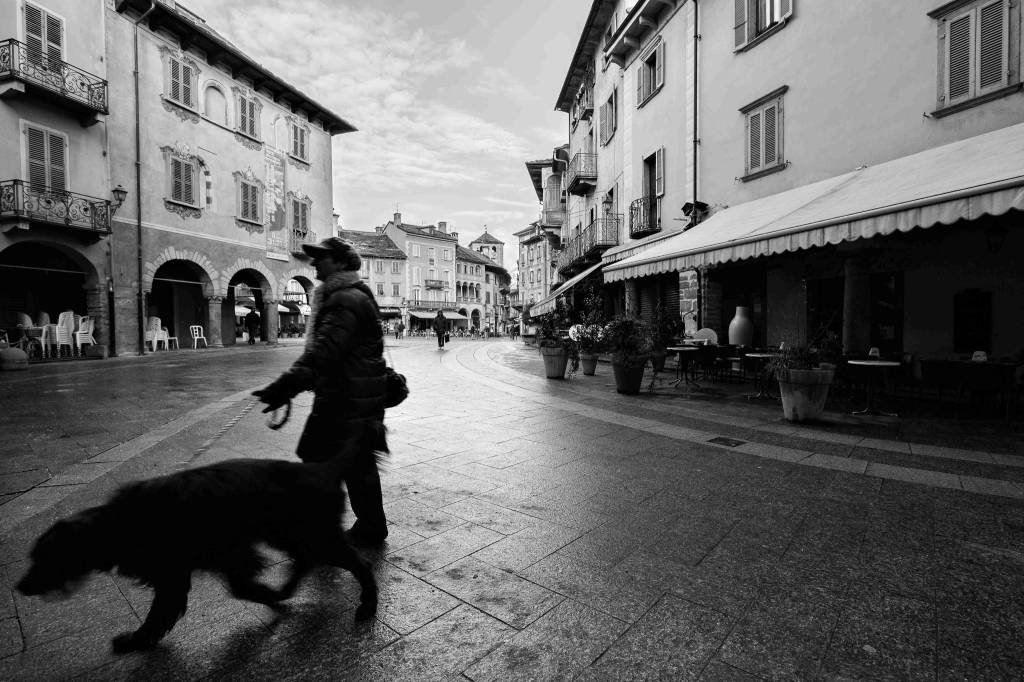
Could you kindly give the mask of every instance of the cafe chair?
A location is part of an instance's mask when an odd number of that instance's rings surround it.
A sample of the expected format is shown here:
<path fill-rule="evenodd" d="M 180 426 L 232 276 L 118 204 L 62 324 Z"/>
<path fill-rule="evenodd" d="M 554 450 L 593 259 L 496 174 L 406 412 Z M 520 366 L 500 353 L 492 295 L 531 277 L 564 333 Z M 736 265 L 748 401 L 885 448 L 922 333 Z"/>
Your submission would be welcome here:
<path fill-rule="evenodd" d="M 57 346 L 56 355 L 59 359 L 63 347 L 67 345 L 69 357 L 75 355 L 74 342 L 73 336 L 75 331 L 75 313 L 69 310 L 60 313 L 56 327 L 55 345 Z"/>
<path fill-rule="evenodd" d="M 165 350 L 168 348 L 168 332 L 162 325 L 161 318 L 153 316 L 149 318 L 147 325 L 145 337 L 145 342 L 150 345 L 152 351 L 157 351 L 162 343 Z"/>
<path fill-rule="evenodd" d="M 693 333 L 692 338 L 696 340 L 703 340 L 706 345 L 717 345 L 718 341 L 717 333 L 713 329 L 707 328 L 702 328 Z"/>
<path fill-rule="evenodd" d="M 82 347 L 84 344 L 97 345 L 93 335 L 94 329 L 94 322 L 90 316 L 83 316 L 80 323 L 79 329 L 73 335 L 76 353 L 82 355 Z"/>
<path fill-rule="evenodd" d="M 196 349 L 199 341 L 202 341 L 205 347 L 208 347 L 208 343 L 204 333 L 203 327 L 200 325 L 190 325 L 189 327 L 191 336 L 193 341 L 193 348 Z"/>

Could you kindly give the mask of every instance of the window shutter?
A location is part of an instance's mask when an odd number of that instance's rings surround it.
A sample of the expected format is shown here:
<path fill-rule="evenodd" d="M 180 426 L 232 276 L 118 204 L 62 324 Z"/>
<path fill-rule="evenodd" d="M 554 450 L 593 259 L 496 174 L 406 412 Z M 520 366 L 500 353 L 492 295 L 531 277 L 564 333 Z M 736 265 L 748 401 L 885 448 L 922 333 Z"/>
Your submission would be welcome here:
<path fill-rule="evenodd" d="M 171 200 L 182 201 L 184 193 L 183 165 L 182 161 L 176 158 L 171 158 L 170 162 L 171 168 Z"/>
<path fill-rule="evenodd" d="M 646 66 L 642 61 L 637 60 L 638 67 L 636 71 L 636 83 L 637 87 L 636 98 L 636 103 L 638 107 L 643 102 L 644 84 L 644 76 L 646 72 Z"/>
<path fill-rule="evenodd" d="M 749 121 L 748 150 L 749 170 L 752 171 L 761 167 L 761 156 L 762 152 L 761 139 L 761 111 L 749 115 L 748 120 Z"/>
<path fill-rule="evenodd" d="M 66 178 L 65 140 L 62 136 L 48 133 L 49 169 L 49 189 L 56 191 L 62 191 L 67 189 Z"/>
<path fill-rule="evenodd" d="M 780 0 L 779 7 L 779 17 L 780 21 L 788 18 L 792 15 L 793 11 L 793 0 Z"/>
<path fill-rule="evenodd" d="M 181 101 L 181 65 L 179 61 L 173 58 L 169 59 L 170 77 L 170 98 L 176 101 Z"/>
<path fill-rule="evenodd" d="M 735 0 L 734 42 L 735 47 L 739 47 L 745 44 L 747 40 L 747 25 L 748 21 L 747 12 L 747 0 Z"/>
<path fill-rule="evenodd" d="M 32 190 L 44 190 L 48 187 L 46 149 L 46 132 L 37 128 L 26 127 L 27 141 L 27 172 L 29 185 Z"/>
<path fill-rule="evenodd" d="M 658 197 L 664 194 L 664 178 L 665 174 L 664 161 L 664 155 L 665 149 L 662 147 L 657 150 L 655 157 L 655 193 Z"/>
<path fill-rule="evenodd" d="M 978 9 L 978 88 L 982 89 L 1005 85 L 1006 80 L 1006 60 L 1004 56 L 1007 22 L 1004 17 L 1004 0 L 998 0 Z"/>
<path fill-rule="evenodd" d="M 256 105 L 255 99 L 246 100 L 246 107 L 248 112 L 247 119 L 248 125 L 247 132 L 253 137 L 258 137 L 258 131 Z"/>
<path fill-rule="evenodd" d="M 307 144 L 307 131 L 304 129 L 300 129 L 300 156 L 303 160 L 307 158 L 307 152 L 306 148 Z"/>
<path fill-rule="evenodd" d="M 194 205 L 194 166 L 192 163 L 181 161 L 181 173 L 182 201 L 190 205 Z"/>
<path fill-rule="evenodd" d="M 663 40 L 657 47 L 655 57 L 656 61 L 654 78 L 655 82 L 652 90 L 661 87 L 664 83 L 664 73 L 665 67 L 664 63 L 665 57 L 665 44 Z"/>
<path fill-rule="evenodd" d="M 26 3 L 24 7 L 25 15 L 25 34 L 29 61 L 35 64 L 41 64 L 43 60 L 44 30 L 43 27 L 43 11 L 39 8 Z"/>
<path fill-rule="evenodd" d="M 181 89 L 182 97 L 181 102 L 188 107 L 193 107 L 192 90 L 193 68 L 182 63 L 181 66 Z"/>
<path fill-rule="evenodd" d="M 765 108 L 763 115 L 764 126 L 763 141 L 764 155 L 763 157 L 765 166 L 769 166 L 774 164 L 778 161 L 777 156 L 777 106 L 773 104 Z"/>
<path fill-rule="evenodd" d="M 63 58 L 62 49 L 62 44 L 63 24 L 62 20 L 48 13 L 44 13 L 46 25 L 46 45 L 47 57 L 49 61 L 49 69 L 56 71 L 61 70 L 61 63 Z"/>
<path fill-rule="evenodd" d="M 297 234 L 302 234 L 300 215 L 300 202 L 293 199 L 292 202 L 293 214 L 292 218 L 293 226 L 293 232 Z"/>
<path fill-rule="evenodd" d="M 292 154 L 298 157 L 299 149 L 298 135 L 299 131 L 298 126 L 293 124 L 291 128 L 292 132 Z"/>
<path fill-rule="evenodd" d="M 971 52 L 973 28 L 973 14 L 966 14 L 949 22 L 947 30 L 947 50 L 948 98 L 949 102 L 969 96 L 971 92 Z"/>

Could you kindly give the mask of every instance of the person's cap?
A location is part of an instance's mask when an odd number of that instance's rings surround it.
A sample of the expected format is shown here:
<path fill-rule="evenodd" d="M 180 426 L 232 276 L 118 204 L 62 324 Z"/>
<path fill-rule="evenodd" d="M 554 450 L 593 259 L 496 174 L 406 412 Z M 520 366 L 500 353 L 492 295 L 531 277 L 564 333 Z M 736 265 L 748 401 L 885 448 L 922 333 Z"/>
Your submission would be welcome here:
<path fill-rule="evenodd" d="M 329 237 L 316 244 L 302 244 L 302 251 L 311 258 L 330 256 L 347 266 L 343 269 L 356 270 L 360 268 L 361 261 L 352 243 L 339 237 Z"/>

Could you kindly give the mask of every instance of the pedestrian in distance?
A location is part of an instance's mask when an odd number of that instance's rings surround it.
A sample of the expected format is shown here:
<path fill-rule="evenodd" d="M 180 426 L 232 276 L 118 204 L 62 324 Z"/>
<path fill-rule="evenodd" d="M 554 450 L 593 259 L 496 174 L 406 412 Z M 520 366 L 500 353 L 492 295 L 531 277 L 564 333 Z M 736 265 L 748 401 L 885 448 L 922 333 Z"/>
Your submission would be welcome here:
<path fill-rule="evenodd" d="M 259 331 L 261 320 L 260 315 L 256 312 L 254 308 L 250 308 L 249 313 L 245 316 L 244 321 L 248 336 L 248 341 L 249 345 L 254 345 L 256 336 Z"/>
<path fill-rule="evenodd" d="M 405 327 L 404 323 L 401 321 L 399 321 L 395 328 L 395 340 L 399 340 L 403 334 Z"/>
<path fill-rule="evenodd" d="M 348 537 L 350 543 L 359 546 L 380 545 L 388 535 L 376 456 L 388 451 L 385 435 L 384 418 L 387 384 L 383 354 L 384 347 L 378 307 L 373 294 L 360 277 L 361 260 L 351 243 L 337 237 L 330 237 L 317 244 L 304 244 L 301 249 L 310 257 L 318 279 L 322 282 L 314 291 L 311 320 L 306 335 L 304 352 L 287 371 L 265 388 L 253 393 L 267 405 L 263 412 L 276 410 L 302 391 L 314 390 L 313 407 L 297 446 L 297 454 L 304 462 L 322 462 L 341 455 L 349 460 L 342 467 L 351 505 L 357 519 Z"/>
<path fill-rule="evenodd" d="M 444 350 L 448 324 L 443 312 L 439 310 L 433 321 L 433 330 L 437 337 L 437 341 L 439 350 Z"/>

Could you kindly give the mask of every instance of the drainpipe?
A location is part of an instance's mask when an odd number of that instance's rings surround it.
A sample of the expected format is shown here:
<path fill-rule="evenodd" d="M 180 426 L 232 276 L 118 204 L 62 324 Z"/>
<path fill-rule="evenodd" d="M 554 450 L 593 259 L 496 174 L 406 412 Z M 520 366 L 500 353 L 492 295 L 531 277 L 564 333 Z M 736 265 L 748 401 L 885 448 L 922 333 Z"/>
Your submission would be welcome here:
<path fill-rule="evenodd" d="M 693 227 L 700 221 L 700 216 L 697 210 L 698 193 L 698 149 L 699 145 L 698 132 L 698 93 L 699 89 L 698 74 L 698 46 L 701 38 L 698 29 L 698 0 L 693 0 L 693 80 L 694 84 L 693 97 L 693 121 L 692 142 L 693 148 L 692 152 L 694 168 L 692 180 L 693 214 Z"/>
<path fill-rule="evenodd" d="M 133 69 L 135 116 L 135 189 L 137 216 L 136 225 L 137 251 L 137 277 L 138 281 L 137 302 L 139 355 L 145 355 L 145 294 L 143 288 L 143 241 L 142 218 L 141 169 L 141 134 L 139 80 L 139 63 L 138 30 L 139 25 L 155 8 L 155 2 L 150 0 L 149 7 L 134 23 L 133 29 L 134 55 Z"/>

